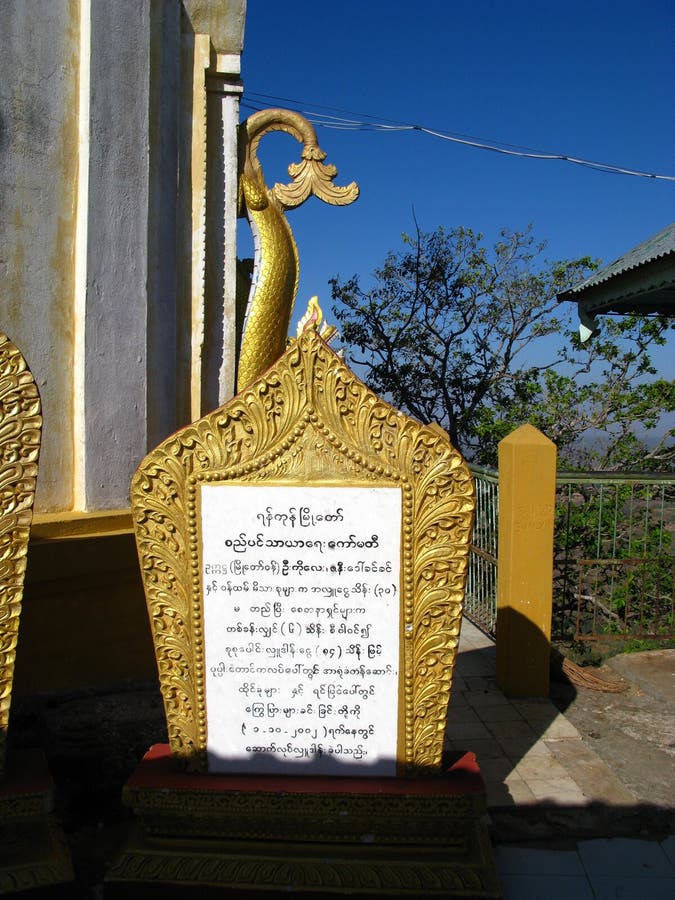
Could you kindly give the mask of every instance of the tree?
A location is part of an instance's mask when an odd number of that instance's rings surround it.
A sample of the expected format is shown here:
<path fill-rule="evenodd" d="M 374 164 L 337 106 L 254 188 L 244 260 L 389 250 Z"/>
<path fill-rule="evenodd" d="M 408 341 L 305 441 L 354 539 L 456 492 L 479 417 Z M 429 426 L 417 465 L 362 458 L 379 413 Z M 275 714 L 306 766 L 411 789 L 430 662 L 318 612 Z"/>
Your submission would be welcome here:
<path fill-rule="evenodd" d="M 494 465 L 498 441 L 524 421 L 536 425 L 558 445 L 562 466 L 612 468 L 641 462 L 645 467 L 662 468 L 673 460 L 672 432 L 648 447 L 641 435 L 658 427 L 664 413 L 675 410 L 675 385 L 658 376 L 650 357 L 651 349 L 665 343 L 669 322 L 662 318 L 626 317 L 604 321 L 601 335 L 584 346 L 573 333 L 572 319 L 577 312 L 572 304 L 558 304 L 556 295 L 581 280 L 597 265 L 589 257 L 548 263 L 543 257 L 545 244 L 536 242 L 531 227 L 519 233 L 503 230 L 491 251 L 485 247 L 482 236 L 465 227 L 439 228 L 431 232 L 403 236 L 403 249 L 388 254 L 382 266 L 374 271 L 374 286 L 364 292 L 357 277 L 331 280 L 334 309 L 345 343 L 351 346 L 353 362 L 363 367 L 366 382 L 376 391 L 423 422 L 436 421 L 447 430 L 453 443 L 474 463 Z"/>

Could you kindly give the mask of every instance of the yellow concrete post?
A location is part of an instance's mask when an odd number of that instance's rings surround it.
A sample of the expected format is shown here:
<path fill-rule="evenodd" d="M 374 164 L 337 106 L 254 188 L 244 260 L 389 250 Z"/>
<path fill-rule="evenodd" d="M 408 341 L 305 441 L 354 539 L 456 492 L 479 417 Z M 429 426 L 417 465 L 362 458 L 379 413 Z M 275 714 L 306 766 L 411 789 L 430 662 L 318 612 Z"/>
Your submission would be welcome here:
<path fill-rule="evenodd" d="M 553 539 L 556 463 L 556 446 L 532 425 L 524 425 L 500 442 L 498 450 L 499 470 L 499 532 L 497 612 L 497 680 L 500 688 L 507 696 L 549 696 L 550 642 L 552 608 Z"/>

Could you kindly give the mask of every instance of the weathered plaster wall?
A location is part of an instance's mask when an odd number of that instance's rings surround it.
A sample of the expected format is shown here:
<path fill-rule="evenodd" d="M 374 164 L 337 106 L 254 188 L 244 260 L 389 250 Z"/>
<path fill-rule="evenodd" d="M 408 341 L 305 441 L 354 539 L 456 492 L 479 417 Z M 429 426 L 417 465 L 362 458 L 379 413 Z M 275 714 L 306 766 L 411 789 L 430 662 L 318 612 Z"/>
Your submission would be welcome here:
<path fill-rule="evenodd" d="M 85 344 L 85 388 L 86 507 L 127 506 L 126 485 L 146 449 L 146 345 L 148 254 L 149 146 L 149 76 L 150 12 L 148 0 L 116 0 L 115 4 L 94 0 L 91 13 L 90 141 Z"/>
<path fill-rule="evenodd" d="M 78 41 L 79 3 L 75 0 L 24 0 L 0 4 L 0 327 L 25 354 L 42 396 L 44 424 L 36 505 L 44 509 L 69 508 L 73 489 L 73 432 L 72 409 L 73 327 L 71 312 L 74 284 L 75 209 L 77 198 L 78 134 Z"/>
<path fill-rule="evenodd" d="M 25 353 L 40 388 L 44 411 L 43 443 L 35 511 L 87 512 L 127 507 L 130 475 L 146 452 L 169 433 L 231 395 L 233 383 L 236 154 L 239 55 L 243 39 L 245 0 L 2 0 L 0 10 L 0 326 Z M 207 233 L 217 238 L 207 249 Z M 218 277 L 207 282 L 207 269 Z M 210 209 L 214 228 L 204 215 Z"/>
<path fill-rule="evenodd" d="M 180 4 L 141 0 L 96 1 L 92 4 L 91 39 L 89 202 L 86 319 L 85 439 L 87 448 L 86 507 L 99 509 L 128 506 L 128 485 L 134 470 L 151 445 L 179 425 L 175 412 L 176 280 L 176 186 L 179 168 L 177 147 L 180 70 Z"/>
<path fill-rule="evenodd" d="M 151 7 L 150 59 L 149 134 L 155 138 L 149 142 L 149 182 L 148 219 L 152 225 L 148 232 L 147 396 L 146 401 L 148 447 L 153 447 L 167 435 L 167 423 L 179 425 L 185 421 L 177 401 L 179 378 L 183 377 L 176 360 L 178 339 L 179 220 L 180 216 L 176 185 L 182 167 L 179 155 L 180 133 L 180 101 L 182 82 L 186 78 L 181 59 L 181 4 L 155 1 Z"/>

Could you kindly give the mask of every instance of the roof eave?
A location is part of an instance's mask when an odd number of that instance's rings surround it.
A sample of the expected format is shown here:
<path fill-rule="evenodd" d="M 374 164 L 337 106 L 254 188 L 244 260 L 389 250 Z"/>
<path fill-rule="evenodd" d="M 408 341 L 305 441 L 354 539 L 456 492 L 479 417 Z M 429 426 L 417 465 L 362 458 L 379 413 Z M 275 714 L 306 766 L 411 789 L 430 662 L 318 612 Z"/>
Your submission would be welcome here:
<path fill-rule="evenodd" d="M 559 301 L 575 301 L 589 316 L 614 312 L 624 314 L 632 312 L 640 314 L 659 312 L 669 315 L 675 314 L 675 254 L 668 255 L 649 264 L 649 277 L 645 278 L 647 267 L 640 267 L 623 272 L 606 281 L 583 287 L 573 288 L 558 295 Z"/>

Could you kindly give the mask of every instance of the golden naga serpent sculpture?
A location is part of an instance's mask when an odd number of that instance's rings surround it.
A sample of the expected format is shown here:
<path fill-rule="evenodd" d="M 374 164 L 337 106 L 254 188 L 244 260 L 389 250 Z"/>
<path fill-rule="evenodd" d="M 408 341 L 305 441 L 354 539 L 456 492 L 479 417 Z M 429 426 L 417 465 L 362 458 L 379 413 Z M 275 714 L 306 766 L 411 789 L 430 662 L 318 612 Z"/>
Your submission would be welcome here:
<path fill-rule="evenodd" d="M 268 368 L 283 354 L 298 283 L 298 252 L 290 227 L 284 214 L 286 210 L 299 206 L 312 194 L 330 205 L 348 205 L 358 198 L 359 189 L 354 182 L 344 187 L 332 184 L 337 172 L 336 166 L 323 164 L 327 154 L 319 147 L 314 127 L 298 113 L 281 109 L 268 109 L 256 113 L 242 123 L 240 133 L 239 214 L 247 216 L 253 233 L 255 246 L 255 264 L 246 313 L 237 373 L 237 392 L 243 390 Z M 264 135 L 274 131 L 287 132 L 302 144 L 301 162 L 291 164 L 288 169 L 293 181 L 286 185 L 277 183 L 271 188 L 267 188 L 257 153 L 259 142 Z"/>

